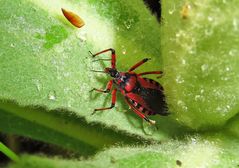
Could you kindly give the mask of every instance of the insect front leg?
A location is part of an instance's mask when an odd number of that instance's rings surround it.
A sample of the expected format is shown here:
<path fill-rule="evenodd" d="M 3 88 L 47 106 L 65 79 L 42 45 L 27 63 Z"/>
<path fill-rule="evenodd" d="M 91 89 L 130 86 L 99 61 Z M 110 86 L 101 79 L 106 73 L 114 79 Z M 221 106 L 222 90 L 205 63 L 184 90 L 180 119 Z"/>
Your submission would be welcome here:
<path fill-rule="evenodd" d="M 93 54 L 90 52 L 92 55 L 94 57 L 101 54 L 106 52 L 111 51 L 111 60 L 110 58 L 111 62 L 111 68 L 115 69 L 116 67 L 116 57 L 115 50 L 111 48 L 104 50 L 95 54 Z"/>
<path fill-rule="evenodd" d="M 107 84 L 106 89 L 105 90 L 101 89 L 98 89 L 94 88 L 90 91 L 95 91 L 105 93 L 109 93 L 112 87 L 113 81 L 114 80 L 110 80 Z"/>
<path fill-rule="evenodd" d="M 151 59 L 149 58 L 144 58 L 144 59 L 137 63 L 128 70 L 128 72 L 130 72 L 134 70 L 140 66 L 145 63 L 149 60 Z"/>
<path fill-rule="evenodd" d="M 109 107 L 104 108 L 100 108 L 94 109 L 94 113 L 93 111 L 92 115 L 95 114 L 96 111 L 100 111 L 112 109 L 115 105 L 116 99 L 116 95 L 117 89 L 114 89 L 112 92 L 112 97 L 111 106 Z"/>

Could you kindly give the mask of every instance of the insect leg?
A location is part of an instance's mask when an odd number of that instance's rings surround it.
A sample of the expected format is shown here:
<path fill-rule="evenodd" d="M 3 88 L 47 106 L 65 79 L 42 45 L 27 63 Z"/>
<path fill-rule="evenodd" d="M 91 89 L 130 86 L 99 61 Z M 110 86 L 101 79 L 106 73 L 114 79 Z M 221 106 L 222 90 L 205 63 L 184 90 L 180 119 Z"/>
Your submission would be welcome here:
<path fill-rule="evenodd" d="M 149 123 L 153 125 L 156 123 L 155 121 L 150 119 L 145 115 L 142 113 L 137 109 L 133 106 L 131 106 L 131 104 L 127 98 L 126 101 L 135 113 L 140 117 Z"/>
<path fill-rule="evenodd" d="M 115 69 L 116 67 L 115 63 L 116 65 L 116 57 L 115 50 L 111 48 L 108 49 L 104 50 L 95 54 L 93 54 L 90 52 L 93 57 L 94 57 L 101 54 L 106 52 L 111 51 L 111 68 Z"/>
<path fill-rule="evenodd" d="M 143 119 L 149 123 L 153 125 L 156 123 L 155 121 L 150 119 L 146 116 L 140 112 L 136 109 L 133 109 L 134 112 Z"/>
<path fill-rule="evenodd" d="M 149 74 L 159 74 L 161 75 L 157 77 L 162 77 L 160 76 L 164 73 L 161 71 L 150 71 L 148 72 L 143 72 L 138 74 L 138 76 L 148 75 Z"/>
<path fill-rule="evenodd" d="M 144 58 L 144 59 L 137 63 L 128 70 L 128 72 L 130 72 L 136 69 L 136 68 L 140 66 L 149 60 L 151 59 L 149 58 Z"/>
<path fill-rule="evenodd" d="M 93 88 L 91 91 L 90 89 L 90 93 L 92 91 L 102 92 L 105 93 L 109 93 L 112 87 L 113 81 L 114 80 L 110 80 L 107 84 L 107 85 L 105 90 L 101 89 L 99 89 Z"/>
<path fill-rule="evenodd" d="M 112 109 L 115 105 L 116 99 L 116 95 L 117 89 L 114 89 L 112 92 L 112 99 L 111 106 L 110 107 L 102 108 L 94 109 L 94 113 L 93 111 L 92 116 L 96 111 L 100 111 Z"/>

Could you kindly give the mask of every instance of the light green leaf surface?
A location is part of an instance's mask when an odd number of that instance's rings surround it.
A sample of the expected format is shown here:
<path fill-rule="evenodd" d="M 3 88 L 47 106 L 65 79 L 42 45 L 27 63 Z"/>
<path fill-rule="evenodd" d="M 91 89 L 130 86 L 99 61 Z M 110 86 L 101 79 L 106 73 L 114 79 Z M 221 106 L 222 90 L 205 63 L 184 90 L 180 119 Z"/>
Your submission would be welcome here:
<path fill-rule="evenodd" d="M 65 0 L 53 1 L 38 0 L 16 1 L 0 1 L 0 42 L 3 50 L 0 50 L 0 128 L 1 132 L 18 134 L 58 145 L 79 152 L 85 156 L 93 153 L 105 146 L 121 142 L 130 146 L 118 146 L 98 153 L 93 158 L 80 161 L 24 155 L 17 164 L 10 165 L 10 167 L 81 167 L 148 167 L 179 167 L 180 162 L 183 167 L 234 167 L 238 165 L 238 114 L 239 109 L 238 42 L 238 1 L 220 1 L 216 0 L 204 1 L 162 1 L 163 16 L 161 29 L 156 20 L 145 7 L 142 1 L 132 0 L 110 1 L 98 0 L 66 1 Z M 110 47 L 117 49 L 117 66 L 120 70 L 124 71 L 138 61 L 146 57 L 152 57 L 151 61 L 144 65 L 138 71 L 162 70 L 166 73 L 160 81 L 165 89 L 165 93 L 171 116 L 167 117 L 153 116 L 157 123 L 158 130 L 143 123 L 127 106 L 122 97 L 118 94 L 117 107 L 111 111 L 101 112 L 91 116 L 93 109 L 110 105 L 110 95 L 88 93 L 93 87 L 104 88 L 106 83 L 109 78 L 101 74 L 92 73 L 90 69 L 100 70 L 109 65 L 108 62 L 93 62 L 87 51 L 97 52 Z M 61 11 L 62 7 L 79 14 L 84 20 L 86 24 L 83 28 L 77 29 L 71 26 L 62 15 Z M 210 132 L 194 134 L 184 127 L 196 130 L 216 130 Z M 185 19 L 181 14 L 183 7 L 188 7 L 185 13 Z M 137 142 L 144 145 L 136 146 L 131 145 Z M 111 54 L 104 54 L 103 59 Z M 152 145 L 152 139 L 157 141 Z"/>
<path fill-rule="evenodd" d="M 112 128 L 116 131 L 124 131 L 126 135 L 133 134 L 145 139 L 166 139 L 177 134 L 181 127 L 169 118 L 161 118 L 157 115 L 154 119 L 158 121 L 159 131 L 142 124 L 142 120 L 128 108 L 122 96 L 118 93 L 116 109 L 98 113 L 92 116 L 93 109 L 110 105 L 110 95 L 89 92 L 93 87 L 104 88 L 108 79 L 105 75 L 92 73 L 90 69 L 98 70 L 110 65 L 109 62 L 93 62 L 88 51 L 96 52 L 111 47 L 116 49 L 117 55 L 117 66 L 120 70 L 124 71 L 141 59 L 148 57 L 153 58 L 150 62 L 142 66 L 139 71 L 161 70 L 160 46 L 158 43 L 160 39 L 160 27 L 155 17 L 150 14 L 141 1 L 86 1 L 46 1 L 42 0 L 32 1 L 7 1 L 0 1 L 1 46 L 4 50 L 0 50 L 0 86 L 0 108 L 4 112 L 0 113 L 1 121 L 1 131 L 14 133 L 62 145 L 69 135 L 84 143 L 89 142 L 93 147 L 107 144 L 108 140 L 103 144 L 91 143 L 90 136 L 84 138 L 84 134 L 76 131 L 85 124 L 85 132 L 92 132 L 92 127 L 87 128 L 87 123 L 99 123 L 104 127 Z M 70 115 L 63 120 L 73 120 L 77 117 L 86 118 L 86 123 L 72 124 L 74 131 L 69 132 L 58 126 L 62 121 L 60 109 L 54 115 L 47 111 L 60 108 L 65 110 Z M 61 12 L 61 6 L 80 15 L 84 20 L 86 24 L 83 28 L 77 29 L 68 23 Z M 56 134 L 64 138 L 56 138 L 41 134 L 43 127 L 50 133 Z M 11 121 L 19 120 L 19 126 Z M 105 54 L 101 57 L 109 57 L 111 54 Z M 39 110 L 35 110 L 36 107 L 44 107 Z M 115 142 L 112 137 L 111 142 Z M 78 147 L 72 146 L 76 150 Z M 146 131 L 142 128 L 146 127 Z"/>
<path fill-rule="evenodd" d="M 103 152 L 98 153 L 94 158 L 89 159 L 85 161 L 67 160 L 63 160 L 59 158 L 51 158 L 51 159 L 44 157 L 24 155 L 19 163 L 10 165 L 9 168 L 19 168 L 27 166 L 38 168 L 45 167 L 53 168 L 56 167 L 60 167 L 64 168 L 69 167 L 85 167 L 89 168 L 94 167 L 126 167 L 130 168 L 139 167 L 149 167 L 153 168 L 162 167 L 168 168 L 179 167 L 189 168 L 196 167 L 204 167 L 217 168 L 224 167 L 233 168 L 238 166 L 239 162 L 238 158 L 239 150 L 238 143 L 237 139 L 233 138 L 229 138 L 222 134 L 217 134 L 215 135 L 206 135 L 200 136 L 196 135 L 187 138 L 182 141 L 176 140 L 172 140 L 168 142 L 164 143 L 160 145 L 152 145 L 140 147 L 124 147 L 122 148 L 118 147 L 112 148 Z"/>
<path fill-rule="evenodd" d="M 239 46 L 239 29 L 238 25 L 239 19 L 239 12 L 237 8 L 239 1 L 235 0 L 229 1 L 218 0 L 188 1 L 169 1 L 165 0 L 163 3 L 163 15 L 164 23 L 162 31 L 162 52 L 164 63 L 165 76 L 163 83 L 165 88 L 170 111 L 174 113 L 175 119 L 188 126 L 194 129 L 206 129 L 221 126 L 234 116 L 239 112 Z M 189 9 L 184 11 L 184 19 L 182 13 L 185 8 Z"/>

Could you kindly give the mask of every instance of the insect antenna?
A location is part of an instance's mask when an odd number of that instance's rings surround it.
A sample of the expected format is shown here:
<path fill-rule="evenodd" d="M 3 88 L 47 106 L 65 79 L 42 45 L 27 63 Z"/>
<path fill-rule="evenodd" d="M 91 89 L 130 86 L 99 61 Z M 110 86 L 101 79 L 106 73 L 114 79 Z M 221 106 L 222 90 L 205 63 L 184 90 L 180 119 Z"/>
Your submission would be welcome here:
<path fill-rule="evenodd" d="M 90 70 L 93 72 L 106 73 L 105 71 L 95 70 Z"/>
<path fill-rule="evenodd" d="M 94 60 L 91 62 L 102 61 L 100 60 L 107 61 L 111 61 L 111 59 L 96 59 L 98 60 Z"/>
<path fill-rule="evenodd" d="M 90 50 L 89 52 L 92 57 L 94 57 L 94 55 Z"/>

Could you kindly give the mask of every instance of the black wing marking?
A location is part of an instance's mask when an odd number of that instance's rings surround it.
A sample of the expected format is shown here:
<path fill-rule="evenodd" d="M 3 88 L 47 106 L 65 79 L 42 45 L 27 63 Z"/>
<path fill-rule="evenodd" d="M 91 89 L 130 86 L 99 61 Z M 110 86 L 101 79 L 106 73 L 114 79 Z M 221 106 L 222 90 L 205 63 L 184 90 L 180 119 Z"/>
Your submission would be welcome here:
<path fill-rule="evenodd" d="M 143 78 L 147 81 L 156 85 L 160 87 L 160 90 L 148 88 L 140 87 L 141 88 L 137 89 L 137 93 L 134 93 L 140 95 L 144 100 L 145 102 L 148 106 L 154 113 L 152 114 L 156 114 L 165 115 L 165 116 L 169 114 L 163 91 L 163 87 L 157 82 L 151 79 L 145 78 Z"/>

